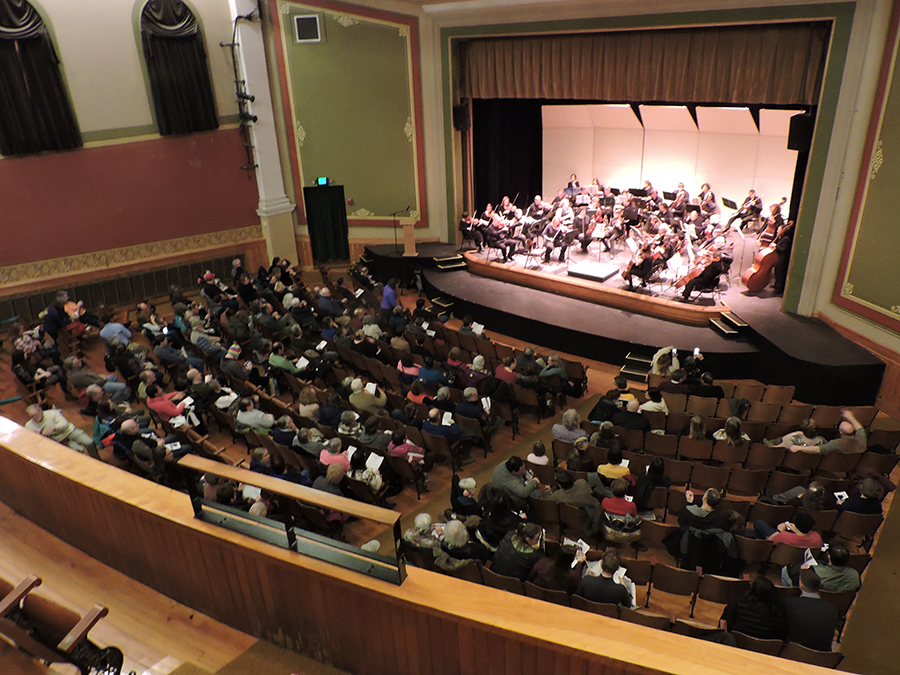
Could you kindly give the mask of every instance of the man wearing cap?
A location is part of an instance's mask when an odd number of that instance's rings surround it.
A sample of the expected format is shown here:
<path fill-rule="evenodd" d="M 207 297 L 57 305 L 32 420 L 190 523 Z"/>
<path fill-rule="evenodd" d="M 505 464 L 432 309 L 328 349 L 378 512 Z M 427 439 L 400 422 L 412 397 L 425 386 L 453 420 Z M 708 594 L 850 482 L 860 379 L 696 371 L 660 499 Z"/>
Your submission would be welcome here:
<path fill-rule="evenodd" d="M 794 516 L 792 521 L 787 521 L 774 528 L 761 520 L 754 522 L 754 529 L 758 537 L 771 540 L 776 544 L 783 543 L 803 548 L 820 549 L 824 541 L 819 533 L 812 531 L 815 524 L 815 518 L 808 513 L 798 512 Z"/>

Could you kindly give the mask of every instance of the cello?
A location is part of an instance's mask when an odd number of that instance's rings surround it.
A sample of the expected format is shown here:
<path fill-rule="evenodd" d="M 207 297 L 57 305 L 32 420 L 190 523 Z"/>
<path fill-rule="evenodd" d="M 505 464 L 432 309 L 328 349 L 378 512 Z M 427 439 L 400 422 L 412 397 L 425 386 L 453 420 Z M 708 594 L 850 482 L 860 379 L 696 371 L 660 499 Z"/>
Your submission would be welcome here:
<path fill-rule="evenodd" d="M 771 280 L 773 269 L 778 260 L 776 245 L 782 233 L 793 226 L 793 221 L 788 221 L 787 225 L 781 230 L 769 246 L 760 249 L 757 253 L 753 263 L 742 275 L 741 280 L 747 289 L 754 292 L 763 291 Z"/>

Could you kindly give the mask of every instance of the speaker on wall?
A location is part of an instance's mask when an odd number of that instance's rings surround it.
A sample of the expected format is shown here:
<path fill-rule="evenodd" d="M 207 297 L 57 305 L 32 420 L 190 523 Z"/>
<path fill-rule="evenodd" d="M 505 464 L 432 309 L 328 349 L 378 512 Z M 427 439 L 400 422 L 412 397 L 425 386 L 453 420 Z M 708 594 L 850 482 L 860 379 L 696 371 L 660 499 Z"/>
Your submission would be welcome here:
<path fill-rule="evenodd" d="M 465 102 L 457 105 L 453 106 L 453 122 L 454 128 L 458 131 L 464 131 L 470 129 L 471 123 L 468 106 Z"/>
<path fill-rule="evenodd" d="M 790 122 L 789 133 L 787 145 L 788 149 L 800 151 L 808 151 L 810 150 L 815 121 L 814 116 L 810 113 L 801 113 L 791 117 Z"/>

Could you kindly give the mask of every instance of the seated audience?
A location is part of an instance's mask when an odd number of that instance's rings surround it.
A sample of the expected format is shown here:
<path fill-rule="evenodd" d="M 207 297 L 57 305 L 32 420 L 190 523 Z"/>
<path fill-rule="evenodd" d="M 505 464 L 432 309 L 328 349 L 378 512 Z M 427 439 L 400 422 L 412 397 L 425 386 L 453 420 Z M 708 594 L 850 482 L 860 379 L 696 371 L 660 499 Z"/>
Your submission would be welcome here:
<path fill-rule="evenodd" d="M 632 604 L 632 598 L 628 589 L 613 578 L 620 566 L 619 555 L 616 549 L 612 548 L 605 551 L 601 560 L 601 576 L 590 574 L 584 576 L 575 592 L 576 595 L 583 597 L 591 602 L 615 604 L 630 608 Z"/>
<path fill-rule="evenodd" d="M 505 576 L 518 578 L 523 582 L 527 580 L 530 573 L 537 561 L 544 557 L 543 546 L 543 529 L 535 523 L 521 523 L 515 530 L 508 532 L 499 545 L 492 559 L 491 570 L 497 574 Z"/>

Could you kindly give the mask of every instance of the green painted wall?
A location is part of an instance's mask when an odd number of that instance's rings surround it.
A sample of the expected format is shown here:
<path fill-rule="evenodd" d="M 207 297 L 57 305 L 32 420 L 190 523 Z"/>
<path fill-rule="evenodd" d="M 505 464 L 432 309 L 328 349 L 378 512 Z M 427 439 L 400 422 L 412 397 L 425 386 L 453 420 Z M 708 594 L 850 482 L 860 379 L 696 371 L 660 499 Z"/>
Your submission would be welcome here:
<path fill-rule="evenodd" d="M 897 187 L 900 183 L 900 163 L 894 161 L 900 151 L 900 73 L 894 68 L 886 97 L 883 116 L 872 158 L 863 157 L 863 166 L 870 165 L 865 199 L 857 227 L 853 250 L 846 276 L 842 283 L 842 294 L 895 318 L 900 317 L 900 240 L 897 236 Z"/>
<path fill-rule="evenodd" d="M 319 14 L 325 42 L 316 44 L 294 44 L 291 32 L 285 37 L 288 69 L 303 185 L 310 185 L 317 176 L 327 176 L 344 187 L 346 198 L 355 202 L 347 207 L 348 216 L 385 216 L 408 205 L 418 211 L 408 28 L 402 25 L 385 23 L 363 16 L 333 13 L 291 3 L 289 13 L 283 16 L 285 31 L 293 30 L 293 16 L 300 14 Z"/>

